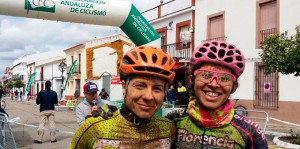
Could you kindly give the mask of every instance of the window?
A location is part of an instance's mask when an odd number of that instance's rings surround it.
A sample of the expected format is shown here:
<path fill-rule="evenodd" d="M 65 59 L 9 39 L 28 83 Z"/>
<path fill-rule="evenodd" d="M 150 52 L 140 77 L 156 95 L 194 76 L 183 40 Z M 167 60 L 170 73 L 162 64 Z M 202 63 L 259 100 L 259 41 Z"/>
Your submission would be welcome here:
<path fill-rule="evenodd" d="M 79 74 L 81 71 L 81 54 L 78 54 L 78 65 L 77 63 L 78 69 Z"/>
<path fill-rule="evenodd" d="M 208 16 L 207 27 L 207 40 L 205 41 L 215 40 L 219 40 L 223 41 L 225 40 L 224 27 L 225 29 L 224 20 L 224 13 L 226 12 L 221 12 L 219 13 L 213 14 Z"/>
<path fill-rule="evenodd" d="M 278 6 L 277 0 L 259 0 L 257 3 L 257 28 L 257 46 L 261 45 L 260 44 L 268 35 L 273 34 L 278 32 L 278 23 L 279 25 L 278 18 Z"/>
<path fill-rule="evenodd" d="M 190 42 L 185 42 L 183 45 L 182 40 L 184 38 L 182 38 L 185 32 L 188 32 L 188 30 L 191 26 L 190 25 L 190 20 L 186 20 L 188 21 L 184 21 L 176 24 L 176 48 L 177 50 L 181 50 L 186 49 L 190 47 Z M 189 36 L 191 36 L 190 34 Z"/>
<path fill-rule="evenodd" d="M 74 61 L 74 56 L 71 56 L 71 65 Z"/>
<path fill-rule="evenodd" d="M 164 28 L 160 28 L 156 30 L 160 36 L 161 38 L 161 47 L 163 50 L 167 50 L 165 48 L 167 44 L 167 27 L 162 27 Z"/>
<path fill-rule="evenodd" d="M 264 72 L 264 66 L 262 62 L 256 62 L 255 65 L 255 98 L 253 104 L 254 107 L 265 108 L 277 109 L 278 108 L 279 92 L 279 75 L 277 71 L 277 73 L 273 73 L 269 75 L 265 75 Z"/>

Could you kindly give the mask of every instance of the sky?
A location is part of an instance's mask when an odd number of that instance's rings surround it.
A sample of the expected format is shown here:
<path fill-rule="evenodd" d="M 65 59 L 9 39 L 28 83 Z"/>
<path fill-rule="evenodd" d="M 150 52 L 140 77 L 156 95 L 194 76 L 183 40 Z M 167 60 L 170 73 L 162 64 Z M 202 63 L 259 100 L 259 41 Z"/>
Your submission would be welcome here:
<path fill-rule="evenodd" d="M 28 55 L 43 52 L 59 50 L 64 50 L 86 41 L 111 35 L 118 33 L 124 33 L 117 27 L 105 26 L 82 24 L 63 22 L 51 21 L 36 19 L 17 17 L 0 15 L 0 77 L 2 78 L 6 67 L 13 67 L 13 61 L 23 55 Z M 142 12 L 151 8 L 155 7 L 159 4 L 160 0 L 125 0 L 132 2 L 140 12 Z"/>

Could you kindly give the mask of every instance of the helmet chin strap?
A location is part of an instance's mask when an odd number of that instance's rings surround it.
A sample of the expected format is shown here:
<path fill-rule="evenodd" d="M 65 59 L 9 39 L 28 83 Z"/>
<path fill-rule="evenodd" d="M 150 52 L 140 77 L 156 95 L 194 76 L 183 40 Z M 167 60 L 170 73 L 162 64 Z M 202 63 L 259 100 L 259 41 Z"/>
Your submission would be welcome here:
<path fill-rule="evenodd" d="M 128 86 L 130 81 L 131 77 L 129 77 L 126 79 L 125 88 L 125 93 L 123 95 L 124 103 L 126 103 L 126 98 Z"/>

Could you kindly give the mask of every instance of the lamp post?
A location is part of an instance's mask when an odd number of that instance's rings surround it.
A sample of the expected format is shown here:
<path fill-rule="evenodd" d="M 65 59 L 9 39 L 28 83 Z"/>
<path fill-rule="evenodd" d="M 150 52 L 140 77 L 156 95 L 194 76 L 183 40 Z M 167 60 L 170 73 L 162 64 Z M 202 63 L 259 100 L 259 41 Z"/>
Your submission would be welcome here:
<path fill-rule="evenodd" d="M 58 66 L 60 71 L 62 72 L 61 76 L 62 78 L 61 91 L 61 98 L 62 100 L 63 92 L 63 86 L 64 88 L 63 84 L 64 80 L 63 73 L 67 68 L 67 66 L 63 60 L 59 65 L 60 66 Z"/>

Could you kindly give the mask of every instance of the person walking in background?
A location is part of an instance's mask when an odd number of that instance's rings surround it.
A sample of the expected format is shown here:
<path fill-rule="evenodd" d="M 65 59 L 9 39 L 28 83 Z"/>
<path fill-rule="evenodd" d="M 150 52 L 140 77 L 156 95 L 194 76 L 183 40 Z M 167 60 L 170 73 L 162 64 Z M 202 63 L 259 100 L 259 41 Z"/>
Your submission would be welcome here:
<path fill-rule="evenodd" d="M 15 100 L 17 101 L 18 100 L 18 96 L 19 94 L 18 90 L 15 90 L 14 95 L 15 93 Z"/>
<path fill-rule="evenodd" d="M 13 101 L 14 94 L 13 90 L 10 90 L 11 101 L 12 99 Z"/>
<path fill-rule="evenodd" d="M 105 91 L 105 88 L 102 88 L 100 93 L 99 94 L 100 98 L 106 100 L 109 98 L 109 94 Z"/>
<path fill-rule="evenodd" d="M 55 137 L 55 116 L 54 105 L 58 103 L 58 97 L 56 92 L 50 89 L 51 87 L 51 83 L 50 81 L 46 81 L 45 86 L 46 86 L 45 90 L 40 91 L 37 96 L 36 103 L 37 104 L 39 105 L 40 103 L 40 118 L 39 127 L 37 131 L 37 140 L 34 140 L 34 144 L 35 143 L 41 144 L 43 139 L 44 132 L 44 128 L 46 121 L 48 121 L 51 131 L 50 130 L 51 143 L 53 143 L 57 141 Z"/>
<path fill-rule="evenodd" d="M 168 104 L 172 104 L 175 105 L 176 103 L 176 95 L 177 93 L 175 89 L 174 88 L 173 84 L 171 84 L 170 87 L 167 92 L 167 96 Z"/>
<path fill-rule="evenodd" d="M 24 92 L 20 91 L 20 98 L 22 102 L 22 97 L 23 93 Z"/>
<path fill-rule="evenodd" d="M 2 96 L 6 95 L 5 94 L 5 93 L 2 86 L 0 86 L 0 104 L 1 102 Z"/>
<path fill-rule="evenodd" d="M 95 109 L 95 110 L 97 109 L 97 105 L 101 104 L 99 102 L 101 101 L 97 101 L 97 96 L 98 88 L 96 84 L 92 82 L 87 82 L 83 87 L 83 92 L 85 97 L 85 101 L 84 99 L 76 108 L 76 112 L 77 122 L 80 126 L 84 122 L 87 117 L 87 116 L 91 116 L 91 111 Z"/>
<path fill-rule="evenodd" d="M 178 82 L 178 86 L 177 90 L 179 105 L 184 105 L 184 106 L 188 104 L 187 90 L 185 86 L 182 85 L 182 82 Z"/>

